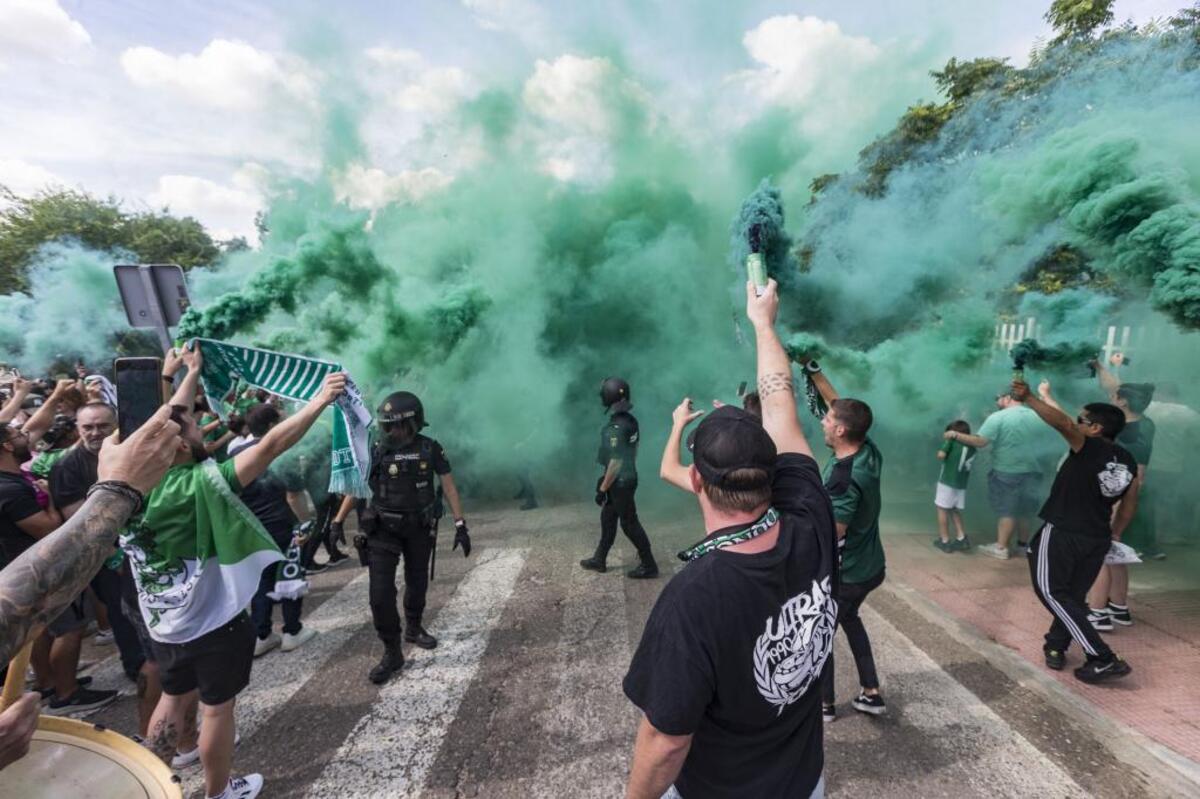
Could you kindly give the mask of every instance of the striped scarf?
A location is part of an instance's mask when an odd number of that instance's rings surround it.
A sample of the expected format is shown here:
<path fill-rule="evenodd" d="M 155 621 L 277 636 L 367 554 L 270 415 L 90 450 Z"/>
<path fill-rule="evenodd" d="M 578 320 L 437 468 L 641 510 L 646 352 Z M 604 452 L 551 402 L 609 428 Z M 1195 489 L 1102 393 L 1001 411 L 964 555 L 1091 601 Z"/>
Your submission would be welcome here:
<path fill-rule="evenodd" d="M 285 354 L 206 339 L 195 339 L 201 349 L 204 362 L 201 372 L 201 381 L 211 409 L 224 420 L 229 416 L 224 400 L 239 380 L 289 400 L 306 402 L 317 395 L 326 376 L 342 370 L 341 364 L 302 356 Z M 368 427 L 371 417 L 353 380 L 347 375 L 345 392 L 335 400 L 329 492 L 362 497 L 371 496 L 366 481 L 369 462 Z"/>

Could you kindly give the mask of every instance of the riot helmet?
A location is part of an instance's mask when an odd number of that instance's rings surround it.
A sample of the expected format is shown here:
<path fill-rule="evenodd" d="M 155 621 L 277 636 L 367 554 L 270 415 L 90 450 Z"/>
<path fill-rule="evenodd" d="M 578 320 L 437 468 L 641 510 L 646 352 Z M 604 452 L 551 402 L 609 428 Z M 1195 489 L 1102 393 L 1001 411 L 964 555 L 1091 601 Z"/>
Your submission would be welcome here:
<path fill-rule="evenodd" d="M 387 396 L 377 410 L 377 420 L 382 427 L 406 421 L 412 421 L 414 431 L 418 431 L 426 426 L 423 407 L 417 396 L 411 392 L 403 391 L 397 391 Z"/>
<path fill-rule="evenodd" d="M 625 380 L 618 377 L 608 377 L 601 384 L 600 397 L 605 408 L 618 412 L 627 410 L 632 407 L 631 398 L 631 393 L 629 385 Z"/>

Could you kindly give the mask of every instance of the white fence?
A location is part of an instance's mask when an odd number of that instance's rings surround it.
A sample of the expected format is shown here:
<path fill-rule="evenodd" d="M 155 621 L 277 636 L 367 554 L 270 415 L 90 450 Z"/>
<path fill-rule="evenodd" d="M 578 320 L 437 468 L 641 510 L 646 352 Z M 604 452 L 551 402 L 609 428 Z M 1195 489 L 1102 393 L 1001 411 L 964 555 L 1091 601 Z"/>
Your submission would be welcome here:
<path fill-rule="evenodd" d="M 1111 355 L 1118 352 L 1125 354 L 1132 353 L 1145 338 L 1146 330 L 1140 327 L 1110 325 L 1097 331 L 1097 339 L 1104 342 L 1100 349 L 1102 353 L 1100 361 L 1107 363 Z M 1039 327 L 1035 318 L 1031 317 L 1021 322 L 998 322 L 995 329 L 995 348 L 1006 354 L 1016 344 L 1026 338 L 1039 338 Z"/>

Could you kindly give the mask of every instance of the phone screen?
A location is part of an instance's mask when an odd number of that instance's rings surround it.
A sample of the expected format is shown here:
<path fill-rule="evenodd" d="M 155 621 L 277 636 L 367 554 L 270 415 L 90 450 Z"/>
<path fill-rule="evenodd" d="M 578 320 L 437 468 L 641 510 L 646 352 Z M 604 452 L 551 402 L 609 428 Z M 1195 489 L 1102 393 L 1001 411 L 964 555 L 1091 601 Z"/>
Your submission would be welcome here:
<path fill-rule="evenodd" d="M 117 358 L 115 362 L 115 369 L 118 409 L 118 424 L 120 437 L 123 442 L 153 415 L 162 404 L 161 374 L 162 362 L 160 358 Z"/>

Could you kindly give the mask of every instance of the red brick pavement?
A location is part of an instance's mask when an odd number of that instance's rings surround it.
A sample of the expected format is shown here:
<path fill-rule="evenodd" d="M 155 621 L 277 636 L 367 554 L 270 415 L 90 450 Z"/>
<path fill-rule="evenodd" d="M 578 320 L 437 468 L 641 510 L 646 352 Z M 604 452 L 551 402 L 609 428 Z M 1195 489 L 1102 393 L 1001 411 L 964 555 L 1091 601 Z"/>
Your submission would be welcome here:
<path fill-rule="evenodd" d="M 1068 654 L 1068 670 L 1047 673 L 1112 717 L 1189 759 L 1200 764 L 1200 696 L 1194 681 L 1200 673 L 1200 552 L 1172 551 L 1168 560 L 1131 566 L 1131 608 L 1136 624 L 1105 635 L 1108 643 L 1133 666 L 1133 674 L 1120 682 L 1091 687 L 1076 680 L 1070 670 L 1083 661 L 1077 646 Z M 1031 662 L 1042 666 L 1042 638 L 1052 619 L 1032 591 L 1025 557 L 1001 561 L 975 552 L 946 554 L 933 547 L 928 534 L 885 534 L 889 576 L 923 593 L 953 616 L 974 626 L 985 636 L 1012 649 Z"/>

